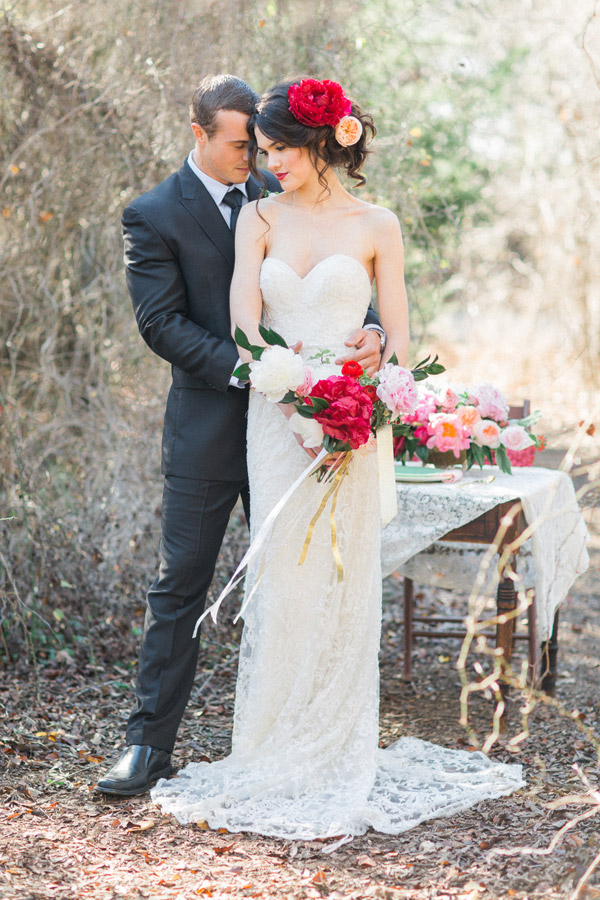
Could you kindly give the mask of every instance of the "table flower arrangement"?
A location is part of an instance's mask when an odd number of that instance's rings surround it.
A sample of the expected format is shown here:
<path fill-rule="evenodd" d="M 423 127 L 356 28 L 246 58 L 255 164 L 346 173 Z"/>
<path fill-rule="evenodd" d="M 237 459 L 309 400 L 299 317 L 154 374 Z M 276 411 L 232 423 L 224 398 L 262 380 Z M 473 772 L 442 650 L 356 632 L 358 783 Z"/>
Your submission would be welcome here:
<path fill-rule="evenodd" d="M 402 461 L 416 457 L 425 463 L 434 461 L 439 453 L 445 454 L 456 462 L 465 460 L 468 468 L 477 463 L 480 467 L 486 462 L 498 465 L 502 472 L 511 473 L 513 466 L 532 465 L 535 453 L 544 447 L 544 438 L 533 433 L 532 428 L 540 415 L 539 411 L 519 419 L 509 419 L 509 405 L 505 396 L 491 384 L 485 383 L 470 389 L 448 387 L 440 393 L 427 388 L 420 390 L 415 409 L 403 415 L 394 426 L 394 457 Z"/>

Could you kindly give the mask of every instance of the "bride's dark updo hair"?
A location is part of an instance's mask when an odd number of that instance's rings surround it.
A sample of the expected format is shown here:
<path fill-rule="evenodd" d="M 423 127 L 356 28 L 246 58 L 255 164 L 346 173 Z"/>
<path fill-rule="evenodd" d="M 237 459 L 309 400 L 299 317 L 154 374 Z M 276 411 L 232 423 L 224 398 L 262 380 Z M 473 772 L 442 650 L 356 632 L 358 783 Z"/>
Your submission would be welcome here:
<path fill-rule="evenodd" d="M 357 103 L 351 101 L 351 114 L 362 123 L 362 133 L 357 143 L 350 146 L 342 146 L 335 137 L 335 128 L 330 125 L 308 126 L 299 121 L 290 111 L 288 89 L 297 82 L 289 81 L 276 84 L 259 99 L 254 113 L 248 123 L 251 172 L 262 180 L 256 164 L 258 149 L 254 133 L 255 125 L 273 141 L 279 141 L 289 147 L 307 147 L 311 159 L 317 171 L 320 183 L 326 188 L 324 176 L 329 167 L 342 169 L 361 186 L 367 181 L 360 171 L 368 154 L 367 145 L 376 132 L 371 116 L 362 112 Z"/>

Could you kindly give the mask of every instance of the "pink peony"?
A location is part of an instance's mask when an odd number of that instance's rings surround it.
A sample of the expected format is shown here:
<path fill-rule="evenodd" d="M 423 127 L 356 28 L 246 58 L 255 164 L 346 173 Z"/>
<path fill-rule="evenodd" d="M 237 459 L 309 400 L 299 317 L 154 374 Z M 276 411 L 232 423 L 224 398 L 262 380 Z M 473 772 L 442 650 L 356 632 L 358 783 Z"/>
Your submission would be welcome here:
<path fill-rule="evenodd" d="M 509 414 L 509 405 L 504 395 L 489 383 L 477 385 L 474 390 L 469 393 L 469 401 L 477 407 L 482 419 L 492 419 L 496 421 L 507 421 Z"/>
<path fill-rule="evenodd" d="M 500 436 L 501 430 L 497 423 L 489 419 L 484 419 L 474 424 L 472 431 L 472 435 L 476 443 L 480 446 L 485 446 L 494 449 L 500 445 Z"/>
<path fill-rule="evenodd" d="M 436 395 L 431 391 L 425 390 L 418 390 L 418 402 L 413 412 L 406 414 L 402 417 L 402 421 L 409 424 L 417 422 L 422 423 L 428 422 L 431 415 L 437 411 Z"/>
<path fill-rule="evenodd" d="M 435 448 L 443 452 L 452 451 L 457 459 L 462 449 L 468 449 L 470 443 L 467 430 L 462 426 L 457 416 L 451 413 L 437 413 L 430 417 L 429 430 L 430 436 L 426 443 L 429 449 Z"/>
<path fill-rule="evenodd" d="M 420 445 L 422 446 L 426 445 L 430 435 L 429 428 L 425 425 L 419 425 L 414 431 L 414 437 L 418 440 Z"/>
<path fill-rule="evenodd" d="M 388 363 L 377 373 L 379 383 L 377 387 L 377 395 L 380 399 L 392 413 L 392 419 L 397 419 L 404 414 L 414 412 L 418 402 L 418 393 L 416 384 L 412 373 L 403 367 Z"/>
<path fill-rule="evenodd" d="M 535 444 L 535 442 L 530 436 L 523 426 L 516 424 L 511 424 L 502 430 L 500 437 L 500 442 L 507 450 L 516 451 L 522 451 Z"/>

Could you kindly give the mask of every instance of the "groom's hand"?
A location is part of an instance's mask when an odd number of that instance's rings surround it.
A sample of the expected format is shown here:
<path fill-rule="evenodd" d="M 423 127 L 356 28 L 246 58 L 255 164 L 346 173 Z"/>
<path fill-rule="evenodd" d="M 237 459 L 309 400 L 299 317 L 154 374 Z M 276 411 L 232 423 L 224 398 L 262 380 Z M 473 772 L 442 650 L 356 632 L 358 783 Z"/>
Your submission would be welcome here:
<path fill-rule="evenodd" d="M 359 329 L 351 334 L 345 342 L 346 346 L 355 348 L 353 352 L 336 360 L 336 364 L 341 365 L 351 360 L 358 362 L 369 376 L 373 376 L 380 366 L 381 352 L 381 341 L 378 333 L 372 329 Z"/>

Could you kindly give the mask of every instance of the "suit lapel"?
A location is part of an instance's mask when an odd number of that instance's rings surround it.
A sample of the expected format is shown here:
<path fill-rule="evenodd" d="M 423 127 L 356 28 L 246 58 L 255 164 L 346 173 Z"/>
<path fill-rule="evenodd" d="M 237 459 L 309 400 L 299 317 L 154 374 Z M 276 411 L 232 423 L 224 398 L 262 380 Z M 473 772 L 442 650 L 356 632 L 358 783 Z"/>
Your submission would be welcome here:
<path fill-rule="evenodd" d="M 180 201 L 209 238 L 233 266 L 234 263 L 234 238 L 215 202 L 200 180 L 192 171 L 186 161 L 178 172 L 181 189 Z M 262 186 L 253 176 L 249 176 L 247 183 L 247 193 L 249 200 L 254 200 L 261 194 Z"/>
<path fill-rule="evenodd" d="M 216 204 L 200 180 L 192 171 L 186 161 L 178 173 L 181 189 L 180 202 L 203 230 L 207 236 L 233 266 L 234 260 L 234 239 L 232 234 Z"/>

